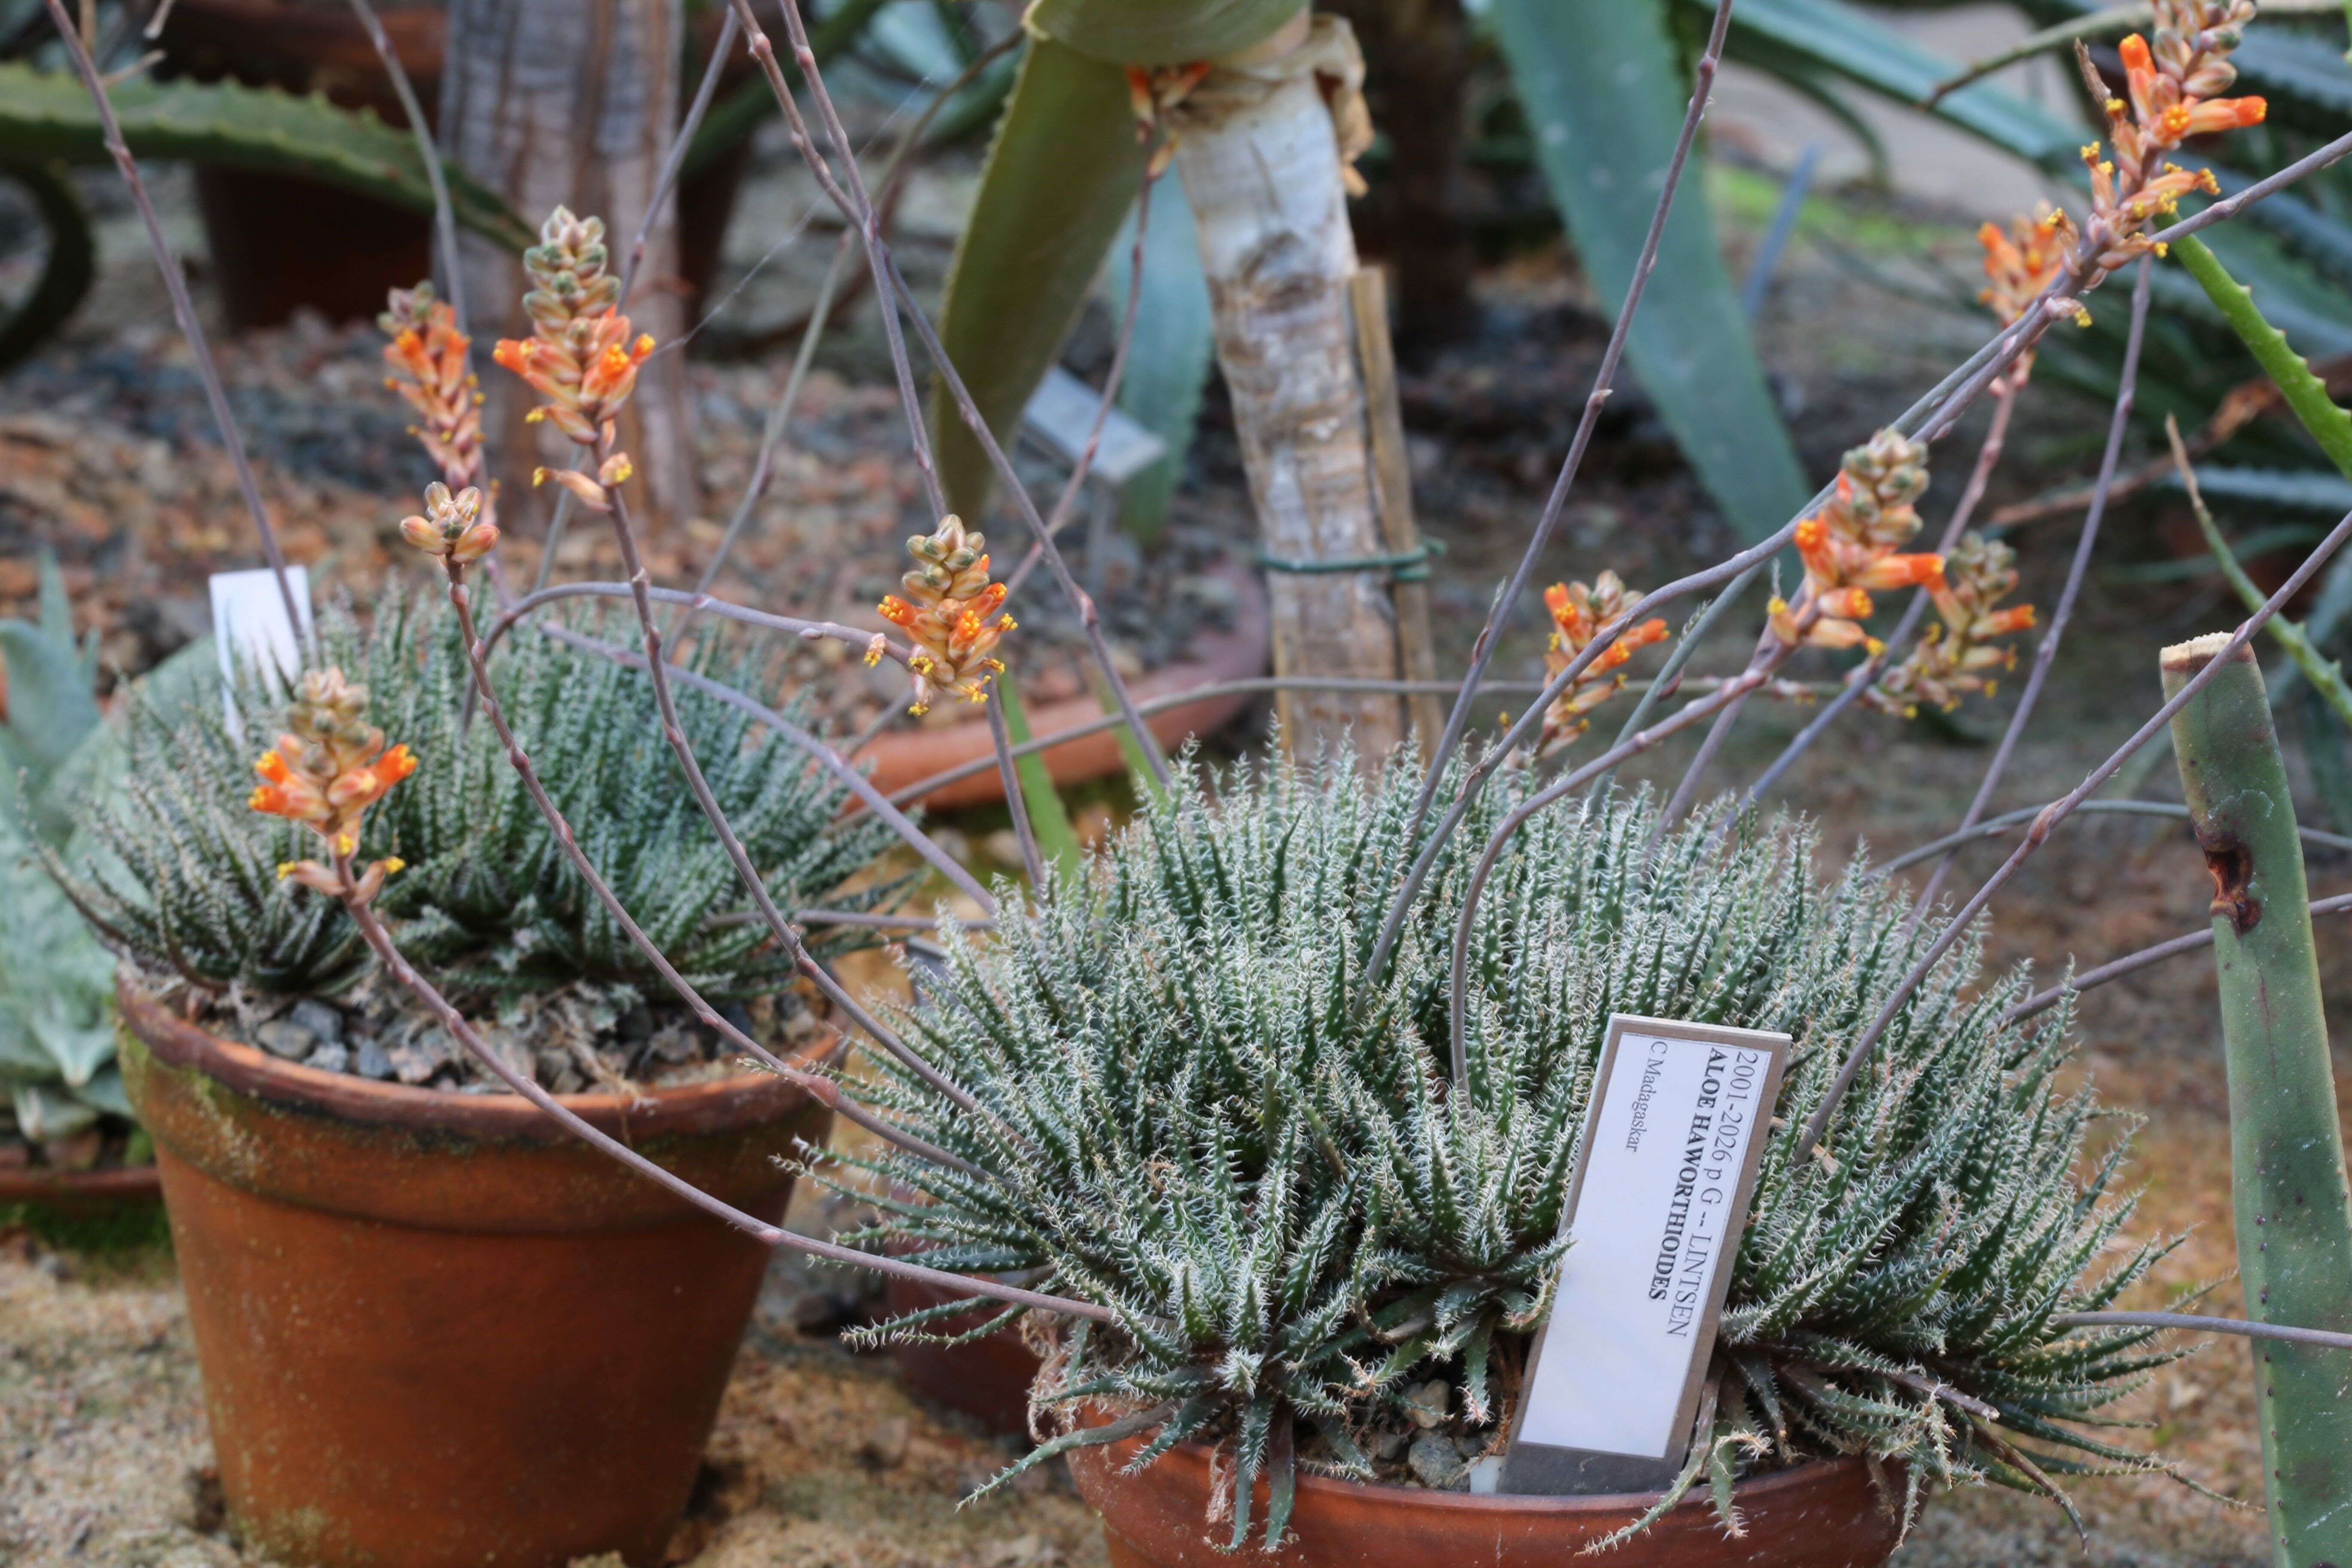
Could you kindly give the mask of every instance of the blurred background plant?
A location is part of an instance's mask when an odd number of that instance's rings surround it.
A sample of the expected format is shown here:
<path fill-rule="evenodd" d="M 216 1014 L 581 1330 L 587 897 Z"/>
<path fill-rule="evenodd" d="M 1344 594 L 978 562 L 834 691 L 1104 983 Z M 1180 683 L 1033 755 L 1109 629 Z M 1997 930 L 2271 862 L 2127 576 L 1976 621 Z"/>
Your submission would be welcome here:
<path fill-rule="evenodd" d="M 53 560 L 41 564 L 38 621 L 0 620 L 0 657 L 6 675 L 0 707 L 0 1165 L 36 1163 L 63 1169 L 90 1168 L 108 1156 L 132 1164 L 145 1160 L 143 1140 L 135 1135 L 114 1059 L 111 957 L 87 931 L 42 868 L 35 846 L 61 848 L 69 831 L 68 803 L 106 786 L 100 711 L 94 695 L 99 651 L 94 636 L 77 643 L 64 588 Z"/>

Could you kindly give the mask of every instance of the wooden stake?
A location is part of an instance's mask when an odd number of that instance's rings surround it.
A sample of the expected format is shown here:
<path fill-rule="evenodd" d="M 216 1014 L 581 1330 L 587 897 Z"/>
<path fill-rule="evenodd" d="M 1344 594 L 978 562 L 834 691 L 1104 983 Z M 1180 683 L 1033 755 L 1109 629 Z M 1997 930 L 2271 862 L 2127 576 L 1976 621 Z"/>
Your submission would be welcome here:
<path fill-rule="evenodd" d="M 1363 381 L 1378 520 L 1390 552 L 1408 555 L 1421 547 L 1412 495 L 1410 467 L 1390 331 L 1385 273 L 1377 268 L 1360 268 L 1349 280 L 1359 363 Z M 1392 580 L 1396 632 L 1402 679 L 1433 681 L 1435 669 L 1426 581 Z M 1425 762 L 1444 727 L 1444 712 L 1435 695 L 1424 691 L 1407 699 L 1407 716 Z"/>

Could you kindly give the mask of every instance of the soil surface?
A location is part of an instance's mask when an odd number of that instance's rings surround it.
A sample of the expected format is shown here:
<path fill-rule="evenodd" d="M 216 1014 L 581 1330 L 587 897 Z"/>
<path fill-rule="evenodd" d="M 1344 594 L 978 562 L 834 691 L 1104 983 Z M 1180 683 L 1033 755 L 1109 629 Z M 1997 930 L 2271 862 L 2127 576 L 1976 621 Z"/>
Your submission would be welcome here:
<path fill-rule="evenodd" d="M 848 1354 L 834 1333 L 866 1310 L 865 1289 L 781 1261 L 731 1384 L 695 1513 L 672 1552 L 677 1563 L 1029 1568 L 1103 1562 L 1099 1531 L 1056 1469 L 959 1507 L 1012 1450 L 908 1398 L 886 1357 Z M 162 322 L 121 204 L 99 185 L 107 272 L 98 300 L 63 343 L 0 386 L 0 615 L 29 595 L 32 546 L 58 549 L 84 624 L 103 627 L 110 658 L 134 670 L 202 629 L 204 573 L 249 562 L 253 548 L 182 350 Z M 246 1563 L 224 1532 L 184 1316 L 165 1249 L 64 1250 L 19 1230 L 0 1247 L 0 1558 L 38 1568 L 84 1563 L 211 1568 Z M 1558 253 L 1536 252 L 1486 275 L 1478 337 L 1411 361 L 1403 387 L 1421 521 L 1448 550 L 1433 584 L 1440 668 L 1454 669 L 1539 506 L 1603 341 L 1589 296 Z M 2230 1341 L 2158 1373 L 2125 1407 L 2163 1452 L 2238 1508 L 2159 1479 L 2078 1482 L 2086 1541 L 2046 1501 L 1993 1491 L 1937 1500 L 1896 1561 L 1909 1568 L 2052 1563 L 2204 1568 L 2267 1562 L 2248 1354 Z M 1846 211 L 1836 245 L 1804 228 L 1759 328 L 1810 472 L 1820 475 L 1983 337 L 1981 319 L 1911 301 L 1972 268 L 1971 214 L 1874 199 Z M 393 531 L 422 472 L 376 383 L 369 333 L 310 324 L 241 341 L 226 355 L 240 406 L 260 428 L 261 483 L 294 556 L 361 595 L 397 561 Z M 2135 1169 L 2147 1192 L 2131 1234 L 2189 1237 L 2136 1305 L 2159 1305 L 2231 1269 L 2226 1107 L 2210 956 L 2150 968 L 2085 998 L 2080 1058 L 2111 1106 L 2144 1119 Z M 823 361 L 767 503 L 723 584 L 776 608 L 824 602 L 845 619 L 896 572 L 891 537 L 924 524 L 870 328 L 852 328 Z M 2204 580 L 2155 585 L 2118 574 L 2156 552 L 2175 503 L 2158 495 L 2116 509 L 2037 719 L 1996 797 L 1999 807 L 2044 802 L 2072 784 L 2158 702 L 2157 647 L 2236 619 Z M 1995 905 L 1990 961 L 2088 965 L 2205 924 L 2206 875 L 2183 825 L 2108 816 L 2069 823 Z M 1823 819 L 1826 860 L 1867 842 L 1890 853 L 1945 832 L 1974 792 L 2017 686 L 1936 725 L 1856 713 L 1790 773 L 1782 798 Z M 1613 570 L 1651 587 L 1732 542 L 1635 392 L 1613 406 L 1538 582 Z M 709 559 L 782 364 L 697 363 L 711 516 L 685 521 L 653 542 L 656 579 L 689 584 Z M 1156 657 L 1150 626 L 1201 562 L 1240 538 L 1246 513 L 1231 424 L 1215 393 L 1177 515 L 1200 545 L 1132 574 L 1179 585 L 1110 618 L 1139 658 Z M 2021 500 L 2086 470 L 2105 410 L 2038 384 L 2021 411 L 1990 502 Z M 1757 702 L 1712 768 L 1717 787 L 1754 778 L 1812 710 Z M 2018 531 L 2027 600 L 2053 605 L 2080 521 L 2062 516 Z M 1940 522 L 1983 429 L 1980 412 L 1947 441 L 1924 512 Z M 1545 621 L 1532 594 L 1512 618 L 1496 675 L 1539 672 Z M 1688 736 L 1628 766 L 1625 777 L 1673 785 L 1692 755 Z M 1738 614 L 1693 671 L 1737 669 L 1756 630 Z M 992 854 L 1003 817 L 974 813 L 944 837 Z M 2321 931 L 2330 995 L 2352 996 L 2340 928 Z M 594 531 L 582 531 L 562 556 L 567 574 L 599 567 Z M 1964 894 L 1995 861 L 1983 847 L 1962 856 L 1950 886 Z M 2158 756 L 2136 793 L 2177 800 L 2169 761 Z M 1053 616 L 1043 583 L 1024 595 L 1024 633 Z M 789 181 L 759 185 L 753 211 L 790 206 Z M 1584 750 L 1604 742 L 1631 704 L 1603 708 Z M 887 696 L 842 681 L 853 720 Z M 2315 858 L 2315 892 L 2336 890 L 2341 861 Z M 536 526 L 517 524 L 514 569 L 527 572 Z M 795 1224 L 838 1221 L 804 1193 Z M 2221 1284 L 2205 1310 L 2241 1311 L 2234 1284 Z M 1826 656 L 1793 672 L 1818 680 L 1837 668 Z M 1755 233 L 1730 235 L 1737 269 Z M 1117 800 L 1087 805 L 1097 831 Z"/>

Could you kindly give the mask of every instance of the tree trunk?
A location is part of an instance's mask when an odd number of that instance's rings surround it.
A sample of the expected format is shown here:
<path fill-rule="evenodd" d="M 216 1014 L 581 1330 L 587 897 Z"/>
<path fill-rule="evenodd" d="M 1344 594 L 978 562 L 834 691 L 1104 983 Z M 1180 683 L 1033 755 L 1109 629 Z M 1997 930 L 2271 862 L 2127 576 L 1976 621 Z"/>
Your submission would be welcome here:
<path fill-rule="evenodd" d="M 1360 61 L 1344 21 L 1303 16 L 1260 47 L 1221 62 L 1171 116 L 1178 139 L 1174 158 L 1194 219 L 1213 310 L 1217 353 L 1229 391 L 1265 554 L 1275 562 L 1338 562 L 1387 554 L 1375 504 L 1364 395 L 1354 349 L 1349 282 L 1358 265 L 1347 211 L 1341 138 L 1333 116 L 1356 111 L 1349 141 L 1359 142 Z M 1400 668 L 1388 575 L 1381 569 L 1303 573 L 1268 569 L 1276 674 L 1395 679 Z M 1367 763 L 1381 758 L 1403 738 L 1402 707 L 1395 697 L 1301 690 L 1277 700 L 1286 747 L 1301 752 L 1350 732 Z"/>
<path fill-rule="evenodd" d="M 439 121 L 446 153 L 534 225 L 557 205 L 604 218 L 614 269 L 621 270 L 673 138 L 678 113 L 681 0 L 451 0 Z M 645 475 L 656 520 L 684 519 L 698 502 L 690 455 L 681 442 L 686 425 L 682 354 L 672 351 L 647 363 L 622 439 Z M 570 465 L 577 454 L 545 428 L 522 425 L 529 396 L 511 377 L 486 378 L 499 477 L 513 508 L 537 463 Z M 465 256 L 474 331 L 480 337 L 525 335 L 520 260 L 469 235 Z M 674 206 L 654 228 L 626 311 L 664 346 L 676 342 L 686 324 L 677 269 Z"/>

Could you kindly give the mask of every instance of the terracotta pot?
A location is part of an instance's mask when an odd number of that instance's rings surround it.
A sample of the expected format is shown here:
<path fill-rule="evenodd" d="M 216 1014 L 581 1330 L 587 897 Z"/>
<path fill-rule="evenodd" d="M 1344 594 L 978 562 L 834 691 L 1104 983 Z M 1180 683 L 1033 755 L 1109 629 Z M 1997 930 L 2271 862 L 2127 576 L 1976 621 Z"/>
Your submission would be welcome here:
<path fill-rule="evenodd" d="M 199 207 L 226 317 L 236 330 L 282 322 L 299 306 L 317 310 L 334 321 L 371 319 L 383 309 L 387 289 L 412 285 L 431 273 L 429 216 L 343 189 L 287 174 L 200 163 L 194 172 Z M 369 109 L 395 128 L 408 122 L 363 27 L 346 5 L 311 0 L 177 0 L 160 40 L 167 55 L 159 74 L 322 93 L 341 108 Z M 698 316 L 751 150 L 748 139 L 679 184 L 677 198 L 679 270 L 688 287 L 690 315 Z M 446 28 L 446 9 L 431 5 L 380 8 L 386 33 L 429 116 L 437 103 Z M 721 91 L 751 79 L 751 63 L 739 54 L 722 67 Z M 696 18 L 702 58 L 706 58 L 719 22 L 715 8 Z"/>
<path fill-rule="evenodd" d="M 0 1172 L 0 1209 L 20 1203 L 37 1204 L 58 1212 L 79 1215 L 112 1211 L 155 1200 L 160 1194 L 159 1175 L 154 1164 L 79 1172 L 43 1169 Z"/>
<path fill-rule="evenodd" d="M 593 1150 L 519 1098 L 425 1090 L 294 1066 L 205 1034 L 165 1010 L 127 978 L 120 986 L 125 1086 L 154 1142 L 227 1507 L 244 1540 L 290 1563 L 341 1568 L 558 1568 L 577 1556 L 616 1551 L 637 1568 L 657 1564 L 682 1512 L 768 1258 L 765 1248 Z M 601 1094 L 565 1097 L 568 1107 L 706 1190 L 771 1221 L 782 1215 L 793 1180 L 776 1163 L 800 1137 L 823 1142 L 830 1114 L 782 1078 L 745 1074 L 625 1100 Z"/>
<path fill-rule="evenodd" d="M 1128 683 L 1139 703 L 1209 684 L 1256 678 L 1267 672 L 1270 657 L 1268 611 L 1263 584 L 1254 571 L 1230 563 L 1213 574 L 1233 585 L 1235 624 L 1229 629 L 1205 631 L 1194 638 L 1184 658 Z M 859 755 L 874 763 L 873 782 L 885 795 L 992 753 L 993 742 L 988 720 L 980 716 L 945 726 L 885 732 Z M 1115 732 L 1106 729 L 1044 752 L 1051 776 L 1058 785 L 1083 782 L 1123 772 L 1127 764 Z M 1173 749 L 1190 736 L 1213 734 L 1257 700 L 1249 693 L 1212 698 L 1152 715 L 1146 722 L 1164 747 Z M 992 766 L 928 794 L 920 804 L 936 810 L 998 801 L 1003 797 L 1000 775 Z M 1028 713 L 1032 732 L 1040 735 L 1099 719 L 1103 710 L 1090 694 L 1035 706 Z"/>
<path fill-rule="evenodd" d="M 978 1341 L 964 1345 L 894 1344 L 889 1353 L 909 1389 L 921 1398 L 973 1417 L 994 1435 L 1027 1436 L 1030 1388 L 1041 1363 L 1012 1327 Z M 892 1278 L 887 1290 L 887 1308 L 893 1316 L 938 1306 L 953 1298 L 934 1287 Z M 942 1335 L 961 1334 L 978 1327 L 994 1313 L 976 1310 L 929 1325 L 929 1331 Z"/>
<path fill-rule="evenodd" d="M 1655 1498 L 1621 1495 L 1559 1498 L 1484 1496 L 1298 1477 L 1291 1536 L 1277 1555 L 1255 1545 L 1238 1553 L 1220 1552 L 1231 1528 L 1208 1521 L 1210 1478 L 1207 1449 L 1185 1444 L 1132 1477 L 1118 1473 L 1141 1439 L 1071 1452 L 1067 1460 L 1080 1491 L 1102 1516 L 1112 1568 L 1229 1568 L 1239 1563 L 1271 1568 L 1421 1568 L 1424 1564 L 1475 1563 L 1480 1568 L 1559 1568 L 1592 1542 L 1642 1516 Z M 1737 1541 L 1724 1535 L 1703 1488 L 1639 1536 L 1599 1560 L 1618 1568 L 1879 1568 L 1895 1549 L 1898 1528 L 1858 1459 L 1806 1465 L 1744 1483 L 1737 1490 L 1747 1533 Z M 1267 1489 L 1261 1479 L 1253 1517 L 1264 1520 Z"/>

